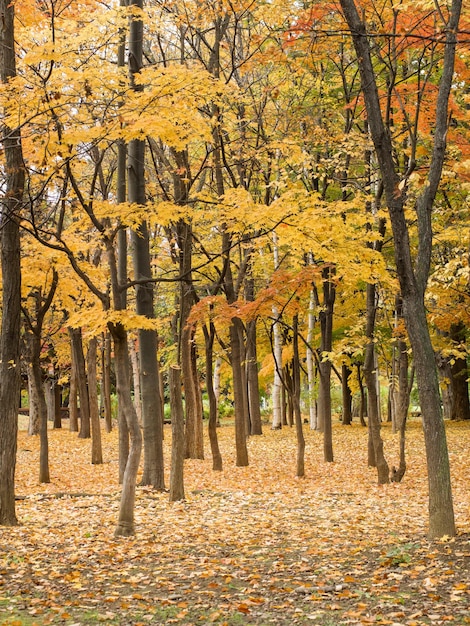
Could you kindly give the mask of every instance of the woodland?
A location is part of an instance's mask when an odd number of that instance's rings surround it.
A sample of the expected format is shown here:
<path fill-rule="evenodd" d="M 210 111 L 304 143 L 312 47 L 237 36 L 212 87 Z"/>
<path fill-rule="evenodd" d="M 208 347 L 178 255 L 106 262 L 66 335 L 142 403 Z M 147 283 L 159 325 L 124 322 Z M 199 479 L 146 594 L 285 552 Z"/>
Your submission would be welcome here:
<path fill-rule="evenodd" d="M 327 476 L 323 510 L 335 511 L 335 490 L 355 508 L 370 493 L 377 509 L 370 533 L 382 525 L 379 492 L 391 508 L 417 496 L 408 521 L 411 536 L 399 558 L 374 556 L 403 569 L 427 539 L 440 541 L 433 554 L 468 559 L 465 536 L 469 514 L 452 464 L 468 434 L 470 407 L 468 386 L 470 118 L 470 9 L 459 0 L 297 2 L 249 0 L 124 0 L 107 3 L 91 0 L 0 0 L 1 219 L 0 454 L 0 524 L 5 543 L 13 546 L 17 523 L 60 527 L 62 514 L 74 517 L 75 495 L 83 506 L 107 516 L 105 526 L 113 541 L 137 536 L 122 545 L 132 559 L 133 541 L 160 541 L 147 525 L 149 510 L 135 524 L 142 498 L 178 534 L 185 519 L 189 479 L 199 515 L 208 516 L 214 498 L 231 498 L 224 477 L 234 476 L 240 534 L 246 531 L 240 502 L 270 510 L 269 482 L 317 507 L 312 472 Z M 299 504 L 298 544 L 293 558 L 302 563 L 309 517 Z M 35 490 L 24 490 L 24 450 L 34 452 Z M 406 534 L 401 519 L 398 531 L 384 518 L 380 539 L 386 546 Z M 57 462 L 66 474 L 79 457 L 81 461 L 59 492 Z M 453 601 L 469 600 L 464 582 L 455 579 Z M 22 519 L 22 497 L 37 499 L 37 506 Z M 258 603 L 240 600 L 242 618 Z M 77 476 L 85 478 L 75 494 L 69 492 Z M 94 536 L 94 530 L 80 529 L 80 540 Z M 278 516 L 290 525 L 286 510 Z"/>

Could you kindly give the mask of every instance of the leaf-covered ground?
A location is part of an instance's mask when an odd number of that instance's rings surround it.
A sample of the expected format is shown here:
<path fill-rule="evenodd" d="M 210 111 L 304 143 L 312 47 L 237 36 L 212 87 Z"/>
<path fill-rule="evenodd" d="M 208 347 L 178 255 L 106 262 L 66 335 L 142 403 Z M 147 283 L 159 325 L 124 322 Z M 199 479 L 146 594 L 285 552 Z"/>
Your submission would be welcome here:
<path fill-rule="evenodd" d="M 291 430 L 271 431 L 267 425 L 263 436 L 249 439 L 250 468 L 235 468 L 233 451 L 234 433 L 230 425 L 218 430 L 224 458 L 224 472 L 213 473 L 210 460 L 185 462 L 186 501 L 170 504 L 166 494 L 139 487 L 136 506 L 137 536 L 131 539 L 114 539 L 120 488 L 117 483 L 117 433 L 103 434 L 105 465 L 90 465 L 90 443 L 65 430 L 50 431 L 51 484 L 38 485 L 38 440 L 20 431 L 17 476 L 17 512 L 22 525 L 15 528 L 0 528 L 0 625 L 85 624 L 176 624 L 339 625 L 386 624 L 416 626 L 427 624 L 470 624 L 470 480 L 469 472 L 470 424 L 450 424 L 448 432 L 459 537 L 431 543 L 426 540 L 427 491 L 421 425 L 412 422 L 408 434 L 408 471 L 402 483 L 378 488 L 375 471 L 365 466 L 367 432 L 359 426 L 334 426 L 335 464 L 323 463 L 321 434 L 306 430 L 306 479 L 295 479 L 295 433 Z M 386 426 L 384 434 L 388 459 L 396 464 L 397 441 Z M 169 461 L 170 430 L 165 432 L 166 457 Z"/>

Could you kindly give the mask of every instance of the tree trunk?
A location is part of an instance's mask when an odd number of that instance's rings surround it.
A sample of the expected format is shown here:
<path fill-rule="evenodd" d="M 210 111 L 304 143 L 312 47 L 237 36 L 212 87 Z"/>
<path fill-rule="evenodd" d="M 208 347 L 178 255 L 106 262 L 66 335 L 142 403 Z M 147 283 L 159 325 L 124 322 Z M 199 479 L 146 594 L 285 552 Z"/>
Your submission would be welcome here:
<path fill-rule="evenodd" d="M 205 325 L 203 328 L 205 343 L 206 371 L 206 383 L 209 402 L 209 410 L 208 433 L 210 442 L 212 457 L 212 469 L 215 471 L 222 471 L 222 458 L 218 442 L 217 429 L 218 412 L 214 380 L 213 367 L 212 363 L 213 357 L 213 346 L 215 334 L 215 328 L 211 322 L 209 331 Z"/>
<path fill-rule="evenodd" d="M 82 333 L 81 328 L 69 328 L 72 350 L 72 357 L 75 363 L 75 369 L 78 385 L 77 383 L 80 405 L 80 425 L 79 438 L 90 438 L 91 436 L 88 388 L 82 338 Z"/>
<path fill-rule="evenodd" d="M 352 373 L 350 368 L 347 364 L 343 364 L 342 367 L 342 403 L 343 407 L 342 420 L 342 425 L 350 425 L 352 422 L 352 395 L 351 390 L 349 386 L 349 381 Z"/>
<path fill-rule="evenodd" d="M 377 373 L 374 334 L 376 311 L 376 285 L 368 283 L 366 289 L 366 335 L 368 342 L 366 346 L 363 370 L 368 394 L 368 417 L 369 439 L 369 455 L 368 464 L 377 468 L 378 480 L 379 485 L 389 483 L 390 477 L 389 467 L 384 455 L 383 442 L 380 432 L 381 428 L 381 422 L 379 408 L 379 404 L 380 400 L 378 396 Z"/>
<path fill-rule="evenodd" d="M 157 354 L 158 343 L 156 330 L 142 330 L 138 331 L 141 374 L 141 388 L 144 453 L 144 466 L 142 480 L 142 485 L 150 485 L 159 490 L 164 490 L 163 435 L 163 418 L 161 411 Z M 154 320 L 155 315 L 153 299 L 154 295 L 149 244 L 149 236 L 147 222 L 142 222 L 138 228 L 132 232 L 132 253 L 135 279 L 140 282 L 136 286 L 136 310 L 138 314 Z M 146 204 L 145 177 L 145 141 L 133 138 L 128 147 L 128 200 L 141 206 Z M 128 48 L 128 63 L 132 89 L 138 93 L 144 87 L 134 81 L 134 76 L 142 69 L 144 32 L 142 20 L 132 16 L 130 20 Z M 129 6 L 143 9 L 143 0 L 130 0 Z"/>
<path fill-rule="evenodd" d="M 107 332 L 102 335 L 102 385 L 101 390 L 102 398 L 102 402 L 104 410 L 104 418 L 106 430 L 109 433 L 112 429 L 112 419 L 111 396 L 111 341 L 109 333 Z"/>
<path fill-rule="evenodd" d="M 408 375 L 409 363 L 407 345 L 404 336 L 399 336 L 397 342 L 398 359 L 397 357 L 398 372 L 397 376 L 398 380 L 398 389 L 395 422 L 395 426 L 400 438 L 399 445 L 399 463 L 398 468 L 392 467 L 391 478 L 393 482 L 401 482 L 406 471 L 406 426 L 410 400 L 410 396 L 414 379 L 414 368 L 412 368 L 410 380 Z M 396 310 L 398 319 L 402 319 L 402 303 L 400 298 L 397 298 Z"/>
<path fill-rule="evenodd" d="M 466 354 L 466 328 L 462 322 L 451 326 L 449 333 L 450 338 L 457 348 L 462 350 L 463 356 L 456 356 L 451 363 L 451 382 L 453 394 L 453 399 L 451 419 L 458 420 L 466 420 L 470 419 L 470 407 L 468 383 L 469 375 Z"/>
<path fill-rule="evenodd" d="M 405 207 L 407 176 L 401 180 L 396 168 L 395 153 L 390 134 L 382 116 L 376 77 L 376 69 L 373 63 L 366 27 L 358 14 L 354 0 L 341 0 L 341 5 L 350 30 L 357 56 L 369 127 L 382 177 L 383 186 L 392 228 L 395 247 L 395 260 L 403 304 L 403 310 L 414 358 L 417 382 L 422 414 L 428 474 L 429 512 L 429 538 L 456 535 L 446 435 L 440 405 L 439 387 L 434 354 L 427 321 L 424 297 L 431 261 L 432 237 L 432 209 L 442 174 L 446 150 L 446 139 L 450 118 L 448 114 L 450 93 L 453 86 L 456 40 L 462 5 L 462 0 L 452 0 L 446 23 L 442 25 L 445 34 L 443 59 L 436 105 L 431 159 L 426 182 L 415 202 L 418 236 L 418 250 L 415 260 L 412 256 Z"/>
<path fill-rule="evenodd" d="M 301 410 L 300 407 L 300 364 L 298 340 L 298 314 L 295 314 L 293 321 L 293 373 L 292 377 L 293 383 L 293 404 L 297 443 L 297 456 L 296 473 L 297 477 L 305 477 L 305 440 L 303 431 Z"/>
<path fill-rule="evenodd" d="M 40 362 L 41 344 L 40 337 L 35 333 L 26 331 L 25 336 L 27 351 L 27 358 L 30 364 L 29 367 L 31 378 L 32 387 L 35 391 L 38 412 L 40 443 L 39 468 L 39 483 L 50 483 L 48 436 L 47 411 L 45 392 L 42 379 L 42 371 Z"/>
<path fill-rule="evenodd" d="M 115 536 L 129 536 L 135 534 L 134 519 L 134 512 L 136 485 L 137 476 L 141 454 L 142 444 L 142 436 L 135 408 L 131 400 L 131 391 L 129 357 L 126 331 L 119 325 L 111 325 L 110 330 L 113 337 L 115 360 L 116 386 L 119 406 L 121 407 L 122 415 L 125 420 L 130 439 L 129 452 L 122 481 L 122 488 L 118 521 L 115 531 Z"/>
<path fill-rule="evenodd" d="M 230 326 L 231 363 L 233 375 L 233 384 L 235 408 L 235 429 L 236 451 L 236 466 L 248 466 L 249 462 L 248 459 L 246 423 L 245 406 L 243 401 L 244 395 L 242 370 L 241 359 L 240 333 L 238 327 L 238 320 L 234 318 Z"/>
<path fill-rule="evenodd" d="M 70 432 L 79 432 L 78 415 L 78 400 L 77 381 L 76 368 L 73 356 L 72 354 L 71 367 L 69 389 L 69 428 Z"/>
<path fill-rule="evenodd" d="M 38 435 L 40 431 L 40 415 L 38 391 L 36 388 L 36 384 L 31 363 L 28 363 L 28 396 L 29 418 L 28 435 L 32 436 L 34 435 Z"/>
<path fill-rule="evenodd" d="M 184 424 L 184 414 L 182 400 L 181 386 L 180 367 L 172 366 L 169 370 L 170 398 L 172 433 L 172 450 L 170 479 L 169 500 L 172 502 L 185 499 L 184 486 L 184 467 L 185 447 Z"/>
<path fill-rule="evenodd" d="M 39 394 L 40 416 L 40 446 L 39 469 L 39 483 L 50 483 L 49 458 L 48 429 L 47 408 L 43 385 Z M 41 384 L 41 379 L 42 377 L 40 367 L 33 366 L 35 371 L 34 375 L 37 383 Z"/>
<path fill-rule="evenodd" d="M 18 404 L 21 384 L 20 359 L 21 278 L 20 254 L 21 250 L 18 217 L 22 206 L 25 176 L 20 129 L 12 129 L 2 125 L 2 138 L 5 162 L 6 182 L 4 186 L 1 202 L 1 261 L 2 283 L 2 331 L 0 341 L 0 525 L 12 526 L 17 524 L 14 483 L 16 462 Z M 14 24 L 14 4 L 7 0 L 0 0 L 0 14 L 2 25 L 0 29 L 0 82 L 5 83 L 16 75 Z"/>
<path fill-rule="evenodd" d="M 87 366 L 89 397 L 92 441 L 91 464 L 103 464 L 99 408 L 97 386 L 97 373 L 96 369 L 97 349 L 97 341 L 96 337 L 92 337 L 89 342 L 87 356 Z"/>
<path fill-rule="evenodd" d="M 323 303 L 319 315 L 321 335 L 319 374 L 320 383 L 319 386 L 318 413 L 320 428 L 323 432 L 324 454 L 324 461 L 333 463 L 332 420 L 331 397 L 331 362 L 328 356 L 324 356 L 331 352 L 332 348 L 333 313 L 336 294 L 336 290 L 333 278 L 335 271 L 333 267 L 327 266 L 322 270 L 323 284 Z"/>
<path fill-rule="evenodd" d="M 132 370 L 133 390 L 134 404 L 139 421 L 142 425 L 142 413 L 141 390 L 140 380 L 141 378 L 141 369 L 139 361 L 139 352 L 136 346 L 136 341 L 129 341 L 130 359 Z"/>
<path fill-rule="evenodd" d="M 245 364 L 249 412 L 250 430 L 250 435 L 262 435 L 262 428 L 258 371 L 257 352 L 257 325 L 256 320 L 251 320 L 246 323 L 246 353 Z M 249 260 L 249 275 L 245 282 L 245 296 L 247 301 L 252 302 L 255 298 L 255 291 L 254 280 L 252 276 L 252 264 Z"/>
<path fill-rule="evenodd" d="M 248 398 L 250 421 L 251 435 L 262 435 L 262 427 L 259 384 L 257 354 L 257 349 L 256 345 L 257 341 L 256 325 L 256 321 L 249 321 L 246 326 L 246 373 L 248 392 Z"/>
<path fill-rule="evenodd" d="M 449 460 L 445 429 L 441 412 L 439 386 L 435 362 L 435 357 L 426 320 L 426 312 L 423 297 L 405 295 L 403 299 L 406 323 L 412 346 L 422 417 L 425 441 L 428 473 L 429 497 L 429 534 L 431 538 L 441 537 L 445 535 L 452 536 L 456 534 L 451 485 Z"/>
<path fill-rule="evenodd" d="M 307 346 L 306 355 L 307 365 L 308 387 L 309 420 L 309 422 L 311 431 L 317 429 L 317 416 L 315 390 L 315 384 L 316 380 L 314 355 L 312 347 L 315 318 L 314 312 L 315 304 L 314 291 L 312 290 L 311 292 L 308 317 L 308 325 Z"/>
<path fill-rule="evenodd" d="M 283 424 L 282 413 L 282 388 L 283 390 L 282 373 L 283 368 L 282 359 L 282 338 L 280 320 L 280 315 L 277 306 L 273 305 L 272 309 L 273 319 L 272 329 L 273 345 L 274 374 L 272 392 L 272 404 L 273 408 L 272 429 L 281 429 Z M 276 233 L 273 231 L 273 243 L 274 265 L 274 270 L 278 269 L 279 265 L 279 252 Z"/>
<path fill-rule="evenodd" d="M 54 410 L 53 429 L 62 429 L 61 404 L 62 388 L 58 381 L 54 380 L 53 384 L 54 400 Z"/>

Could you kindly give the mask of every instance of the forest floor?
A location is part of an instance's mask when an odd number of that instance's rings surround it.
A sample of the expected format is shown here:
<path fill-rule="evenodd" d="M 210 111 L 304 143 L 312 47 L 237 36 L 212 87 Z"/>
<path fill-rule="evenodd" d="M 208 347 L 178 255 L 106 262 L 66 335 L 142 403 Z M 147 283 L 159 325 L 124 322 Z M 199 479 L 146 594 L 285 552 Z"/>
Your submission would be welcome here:
<path fill-rule="evenodd" d="M 50 430 L 51 484 L 38 485 L 38 438 L 19 432 L 17 475 L 17 510 L 20 526 L 0 529 L 0 624 L 8 626 L 62 624 L 67 626 L 93 624 L 116 625 L 176 624 L 185 625 L 293 625 L 332 626 L 369 624 L 403 626 L 470 624 L 470 423 L 454 423 L 447 425 L 458 536 L 434 542 L 427 541 L 427 486 L 421 425 L 417 419 L 410 424 L 407 437 L 408 470 L 402 483 L 378 487 L 375 470 L 366 467 L 367 433 L 362 427 L 334 425 L 335 463 L 323 463 L 321 434 L 306 429 L 306 477 L 295 479 L 296 434 L 289 428 L 274 432 L 266 424 L 264 435 L 248 440 L 250 467 L 235 467 L 233 426 L 223 426 L 218 430 L 224 462 L 223 472 L 213 473 L 208 443 L 205 461 L 185 461 L 185 501 L 170 504 L 167 494 L 139 486 L 136 503 L 136 537 L 114 539 L 119 501 L 117 432 L 103 433 L 104 465 L 90 465 L 90 442 L 66 430 Z M 398 439 L 386 425 L 382 431 L 389 464 L 397 464 Z M 166 462 L 170 460 L 171 427 L 165 427 Z"/>

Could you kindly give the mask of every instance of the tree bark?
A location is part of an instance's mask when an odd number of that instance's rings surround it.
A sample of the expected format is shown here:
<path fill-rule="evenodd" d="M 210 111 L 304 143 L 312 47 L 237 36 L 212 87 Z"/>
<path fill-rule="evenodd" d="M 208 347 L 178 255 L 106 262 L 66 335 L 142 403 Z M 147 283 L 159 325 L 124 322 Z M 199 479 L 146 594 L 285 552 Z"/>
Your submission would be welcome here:
<path fill-rule="evenodd" d="M 32 369 L 32 365 L 29 361 L 28 366 L 28 400 L 29 416 L 28 435 L 32 436 L 34 435 L 38 435 L 40 431 L 40 413 L 38 391 L 36 388 L 36 383 Z"/>
<path fill-rule="evenodd" d="M 122 481 L 122 488 L 118 521 L 115 531 L 115 536 L 129 536 L 135 534 L 134 513 L 136 482 L 142 447 L 142 436 L 135 408 L 131 400 L 131 389 L 129 359 L 126 331 L 119 325 L 112 325 L 110 329 L 113 339 L 115 359 L 116 384 L 118 399 L 130 438 L 128 455 Z"/>
<path fill-rule="evenodd" d="M 334 268 L 327 266 L 322 270 L 323 286 L 323 305 L 319 313 L 321 337 L 319 373 L 320 384 L 319 387 L 318 410 L 318 416 L 320 428 L 323 433 L 324 460 L 327 462 L 333 462 L 334 458 L 333 452 L 332 429 L 331 388 L 331 362 L 328 356 L 323 356 L 332 351 L 332 337 L 334 304 L 336 296 L 336 288 L 333 280 Z"/>
<path fill-rule="evenodd" d="M 103 462 L 100 421 L 97 387 L 97 373 L 96 369 L 97 349 L 97 341 L 96 337 L 92 337 L 88 343 L 87 360 L 87 366 L 89 397 L 91 428 L 92 439 L 91 464 L 102 464 Z"/>
<path fill-rule="evenodd" d="M 450 338 L 457 348 L 460 348 L 464 354 L 463 356 L 456 356 L 451 363 L 451 381 L 453 396 L 451 419 L 456 420 L 466 420 L 470 419 L 470 407 L 468 381 L 469 375 L 465 348 L 466 338 L 466 326 L 461 322 L 451 326 L 449 333 Z"/>
<path fill-rule="evenodd" d="M 379 485 L 389 483 L 390 477 L 389 467 L 385 458 L 383 446 L 383 441 L 380 434 L 381 426 L 381 421 L 379 409 L 379 404 L 380 400 L 378 396 L 377 373 L 374 333 L 376 313 L 376 302 L 377 294 L 375 285 L 368 283 L 366 289 L 366 335 L 368 342 L 366 346 L 363 370 L 368 394 L 368 418 L 369 440 L 369 457 L 368 461 L 369 465 L 377 468 L 378 480 Z"/>
<path fill-rule="evenodd" d="M 112 429 L 111 389 L 111 341 L 109 333 L 107 332 L 102 335 L 102 391 L 101 389 L 104 412 L 104 418 L 106 430 L 109 433 Z"/>
<path fill-rule="evenodd" d="M 69 428 L 70 432 L 79 432 L 78 413 L 78 402 L 77 381 L 76 368 L 73 356 L 72 354 L 71 365 L 70 377 L 69 390 Z"/>
<path fill-rule="evenodd" d="M 347 364 L 342 364 L 342 403 L 343 407 L 342 422 L 343 425 L 350 425 L 352 422 L 352 395 L 351 390 L 349 386 L 349 382 L 352 372 L 350 368 Z"/>
<path fill-rule="evenodd" d="M 298 340 L 298 314 L 295 314 L 293 321 L 293 373 L 292 377 L 293 381 L 293 401 L 294 417 L 296 429 L 297 449 L 296 477 L 305 477 L 305 439 L 303 431 L 302 418 L 300 406 L 300 362 Z"/>
<path fill-rule="evenodd" d="M 213 346 L 215 335 L 215 328 L 211 322 L 208 330 L 204 324 L 203 329 L 205 341 L 206 373 L 206 383 L 209 402 L 209 411 L 208 432 L 211 449 L 212 459 L 212 469 L 215 471 L 222 471 L 222 458 L 218 442 L 217 429 L 218 410 L 216 393 L 214 387 L 213 356 Z"/>
<path fill-rule="evenodd" d="M 21 250 L 18 217 L 22 207 L 25 175 L 20 128 L 13 129 L 2 125 L 2 140 L 5 159 L 6 184 L 1 203 L 1 261 L 2 283 L 2 331 L 0 341 L 0 525 L 12 526 L 17 524 L 14 483 L 16 463 L 18 400 L 21 384 L 20 361 L 21 276 L 20 255 Z M 0 29 L 0 79 L 3 84 L 16 75 L 14 24 L 14 4 L 7 0 L 0 0 L 0 16 L 2 25 Z"/>
<path fill-rule="evenodd" d="M 91 438 L 90 414 L 87 379 L 86 373 L 85 358 L 83 349 L 82 332 L 81 328 L 69 328 L 72 351 L 72 357 L 75 363 L 75 370 L 77 378 L 77 383 L 80 405 L 80 425 L 79 438 Z"/>
<path fill-rule="evenodd" d="M 172 450 L 170 479 L 169 500 L 172 502 L 185 499 L 184 484 L 184 468 L 185 446 L 184 423 L 184 414 L 182 401 L 181 384 L 180 367 L 173 366 L 169 368 L 170 400 L 171 412 L 172 434 Z"/>
<path fill-rule="evenodd" d="M 163 418 L 161 411 L 157 354 L 158 343 L 156 330 L 143 330 L 138 330 L 141 373 L 141 388 L 144 453 L 144 466 L 142 480 L 142 485 L 150 485 L 159 490 L 164 490 L 163 441 Z M 143 315 L 150 319 L 154 319 L 155 315 L 153 297 L 153 289 L 148 230 L 145 220 L 132 234 L 132 252 L 135 279 L 140 281 L 136 288 L 136 310 L 139 315 Z M 146 205 L 145 176 L 145 141 L 133 138 L 128 147 L 128 201 L 141 205 Z M 142 20 L 134 17 L 130 20 L 128 48 L 128 63 L 132 90 L 141 91 L 143 87 L 134 81 L 134 76 L 142 69 L 144 32 Z M 131 0 L 129 4 L 139 9 L 143 9 L 143 0 Z"/>

